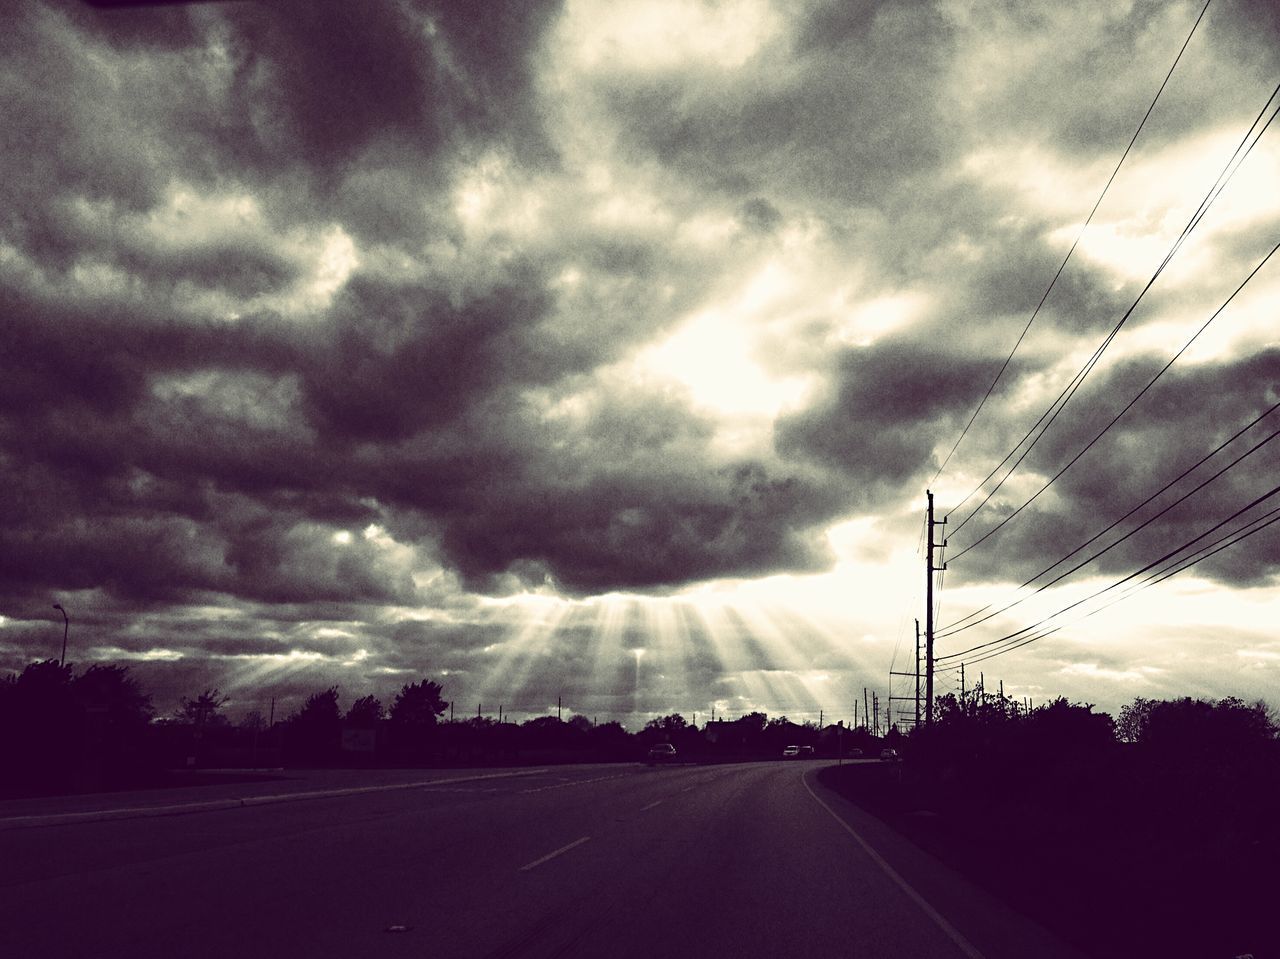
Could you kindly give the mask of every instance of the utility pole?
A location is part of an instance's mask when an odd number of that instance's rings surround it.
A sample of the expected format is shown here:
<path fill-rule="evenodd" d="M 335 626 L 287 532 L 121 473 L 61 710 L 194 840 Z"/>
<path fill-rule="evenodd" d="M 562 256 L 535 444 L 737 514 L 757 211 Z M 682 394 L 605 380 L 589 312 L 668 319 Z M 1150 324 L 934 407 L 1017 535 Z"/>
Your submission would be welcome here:
<path fill-rule="evenodd" d="M 558 695 L 557 700 L 557 719 L 560 720 L 562 719 L 562 713 L 561 715 L 562 705 L 561 696 Z"/>
<path fill-rule="evenodd" d="M 868 708 L 868 699 L 867 688 L 864 687 L 863 717 L 864 723 L 869 731 L 871 720 L 871 714 Z"/>
<path fill-rule="evenodd" d="M 454 721 L 454 702 L 450 701 L 449 705 L 450 711 L 450 723 L 452 724 Z"/>
<path fill-rule="evenodd" d="M 966 695 L 965 674 L 965 667 L 963 662 L 960 664 L 962 703 Z"/>
<path fill-rule="evenodd" d="M 934 550 L 940 546 L 946 548 L 946 539 L 940 545 L 934 542 L 934 526 L 946 526 L 946 520 L 938 521 L 934 520 L 934 501 L 932 492 L 927 489 L 927 545 L 926 618 L 926 720 L 928 725 L 933 725 L 934 715 L 934 605 L 933 599 L 934 585 L 934 573 L 946 568 L 945 563 L 940 567 L 934 566 Z"/>
<path fill-rule="evenodd" d="M 920 626 L 918 617 L 915 621 L 915 634 L 916 638 L 915 657 L 915 727 L 918 728 L 920 724 Z"/>
<path fill-rule="evenodd" d="M 858 704 L 855 698 L 854 707 L 854 716 L 853 729 L 858 728 Z"/>
<path fill-rule="evenodd" d="M 822 709 L 820 709 L 819 728 L 820 731 L 823 726 L 823 721 L 824 713 Z"/>

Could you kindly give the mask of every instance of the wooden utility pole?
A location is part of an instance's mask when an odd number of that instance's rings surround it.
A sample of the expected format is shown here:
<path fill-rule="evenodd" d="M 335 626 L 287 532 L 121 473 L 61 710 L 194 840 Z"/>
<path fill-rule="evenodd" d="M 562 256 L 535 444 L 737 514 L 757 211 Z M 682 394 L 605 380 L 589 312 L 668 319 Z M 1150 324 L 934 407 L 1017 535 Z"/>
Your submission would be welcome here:
<path fill-rule="evenodd" d="M 864 687 L 863 720 L 864 724 L 870 732 L 871 714 L 868 707 L 868 692 L 866 687 Z"/>
<path fill-rule="evenodd" d="M 926 593 L 926 718 L 927 724 L 932 725 L 934 718 L 934 573 L 945 569 L 945 563 L 939 567 L 934 565 L 934 548 L 946 547 L 946 539 L 940 545 L 934 542 L 934 526 L 946 526 L 946 520 L 936 521 L 934 517 L 934 501 L 932 492 L 927 490 L 927 554 L 926 558 L 927 570 Z"/>
<path fill-rule="evenodd" d="M 915 634 L 916 638 L 915 655 L 915 726 L 917 729 L 920 724 L 920 630 L 919 619 L 915 619 Z"/>

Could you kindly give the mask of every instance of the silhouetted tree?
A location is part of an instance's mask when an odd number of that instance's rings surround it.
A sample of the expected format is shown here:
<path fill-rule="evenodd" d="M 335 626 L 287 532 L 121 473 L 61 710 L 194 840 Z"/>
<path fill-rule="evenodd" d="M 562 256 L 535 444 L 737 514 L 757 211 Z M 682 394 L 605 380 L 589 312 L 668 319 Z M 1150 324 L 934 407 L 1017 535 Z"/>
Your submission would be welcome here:
<path fill-rule="evenodd" d="M 81 715 L 72 690 L 72 669 L 52 659 L 29 664 L 21 674 L 9 677 L 0 688 L 0 728 L 8 733 L 0 740 L 7 748 L 0 758 L 18 781 L 37 788 L 64 788 L 70 785 L 79 756 Z"/>
<path fill-rule="evenodd" d="M 681 714 L 671 714 L 666 716 L 652 719 L 648 721 L 640 734 L 641 740 L 646 744 L 657 742 L 674 742 L 688 727 L 688 723 Z"/>
<path fill-rule="evenodd" d="M 194 699 L 183 697 L 175 714 L 176 719 L 199 727 L 217 725 L 225 725 L 227 721 L 220 711 L 225 704 L 230 701 L 230 697 L 222 694 L 218 688 L 205 689 Z"/>
<path fill-rule="evenodd" d="M 390 709 L 390 717 L 393 723 L 404 729 L 424 730 L 434 728 L 440 715 L 448 708 L 448 704 L 442 697 L 442 686 L 425 678 L 418 683 L 406 684 L 397 695 Z"/>
<path fill-rule="evenodd" d="M 609 721 L 592 726 L 590 733 L 590 741 L 593 751 L 598 757 L 611 759 L 629 757 L 635 752 L 632 735 L 617 721 Z"/>
<path fill-rule="evenodd" d="M 442 696 L 442 686 L 425 678 L 419 682 L 404 685 L 389 709 L 392 733 L 392 744 L 403 760 L 422 762 L 427 759 L 429 749 L 433 743 L 438 719 L 449 706 Z M 465 730 L 460 737 L 460 742 L 469 748 L 484 747 L 494 733 L 476 727 Z"/>
<path fill-rule="evenodd" d="M 523 748 L 542 749 L 566 749 L 571 747 L 574 740 L 581 734 L 578 730 L 554 716 L 540 716 L 526 721 L 520 725 L 520 743 Z"/>
<path fill-rule="evenodd" d="M 1141 742 L 1145 735 L 1150 719 L 1152 708 L 1157 704 L 1153 701 L 1138 696 L 1133 702 L 1122 707 L 1116 725 L 1117 737 L 1123 742 L 1135 744 Z"/>
<path fill-rule="evenodd" d="M 368 695 L 355 701 L 347 712 L 346 717 L 347 722 L 353 725 L 364 727 L 373 727 L 383 718 L 384 710 L 381 701 L 372 695 Z"/>
<path fill-rule="evenodd" d="M 341 729 L 341 715 L 338 704 L 339 693 L 337 685 L 310 695 L 299 712 L 290 721 L 290 740 L 295 757 L 301 761 L 313 763 L 324 763 L 335 759 L 339 749 Z"/>
<path fill-rule="evenodd" d="M 1276 737 L 1277 731 L 1264 702 L 1247 704 L 1237 698 L 1230 697 L 1217 701 L 1193 700 L 1189 698 L 1144 704 L 1144 720 L 1137 730 L 1137 742 L 1155 751 L 1207 754 L 1227 751 L 1238 753 L 1256 749 L 1272 742 Z"/>

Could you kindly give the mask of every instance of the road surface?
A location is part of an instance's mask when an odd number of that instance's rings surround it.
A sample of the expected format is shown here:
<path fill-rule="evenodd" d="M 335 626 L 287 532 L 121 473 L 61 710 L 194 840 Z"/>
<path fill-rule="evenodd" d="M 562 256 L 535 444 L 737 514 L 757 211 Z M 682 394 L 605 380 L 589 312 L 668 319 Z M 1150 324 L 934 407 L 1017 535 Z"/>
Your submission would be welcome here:
<path fill-rule="evenodd" d="M 435 784 L 257 804 L 253 798 L 281 791 L 277 784 L 247 784 L 218 793 L 213 808 L 150 810 L 167 802 L 160 793 L 124 818 L 73 822 L 14 818 L 13 809 L 0 810 L 0 955 L 17 957 L 342 957 L 350 959 L 381 957 L 726 957 L 948 957 L 1070 957 L 1076 954 L 971 886 L 817 782 L 818 763 L 801 761 L 711 766 L 602 765 L 435 775 Z"/>

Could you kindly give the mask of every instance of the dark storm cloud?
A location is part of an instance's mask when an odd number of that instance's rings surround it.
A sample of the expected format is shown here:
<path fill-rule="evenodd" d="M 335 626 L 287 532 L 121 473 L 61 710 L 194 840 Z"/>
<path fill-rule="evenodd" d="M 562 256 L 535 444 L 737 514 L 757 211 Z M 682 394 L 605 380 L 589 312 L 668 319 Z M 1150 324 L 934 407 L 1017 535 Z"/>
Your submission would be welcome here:
<path fill-rule="evenodd" d="M 1280 352 L 1268 350 L 1246 359 L 1172 368 L 1147 395 L 1041 497 L 997 533 L 953 564 L 965 580 L 1027 578 L 1049 565 L 1154 494 L 1280 399 Z M 1146 528 L 1080 571 L 1127 575 L 1200 535 L 1273 487 L 1280 456 L 1280 440 L 1274 440 Z M 1160 365 L 1159 360 L 1131 360 L 1106 373 L 1054 426 L 1026 461 L 1031 475 L 1019 485 L 1002 491 L 962 532 L 953 534 L 953 553 L 974 541 L 1020 504 L 1075 455 L 1147 382 Z M 1196 566 L 1196 573 L 1230 585 L 1256 585 L 1270 580 L 1280 569 L 1280 538 L 1269 530 Z M 1055 572 L 1062 572 L 1104 547 L 1187 492 L 1280 428 L 1273 413 L 1225 450 Z M 1274 498 L 1243 517 L 1254 518 L 1279 504 Z M 1229 524 L 1219 532 L 1226 533 L 1240 524 Z"/>
<path fill-rule="evenodd" d="M 917 485 L 925 471 L 936 468 L 933 447 L 957 432 L 963 419 L 974 408 L 999 367 L 1000 359 L 961 359 L 914 340 L 896 339 L 844 350 L 834 365 L 827 394 L 805 411 L 781 419 L 777 428 L 777 447 L 786 455 L 804 457 L 839 470 L 858 484 L 857 496 L 866 509 L 884 498 L 898 499 L 909 485 Z M 1002 380 L 1001 392 L 1016 381 L 1016 364 Z"/>
<path fill-rule="evenodd" d="M 339 0 L 217 4 L 190 9 L 94 11 L 76 2 L 20 3 L 0 44 L 11 66 L 0 85 L 8 129 L 3 196 L 9 235 L 46 263 L 82 252 L 57 210 L 66 197 L 109 198 L 123 209 L 143 211 L 154 205 L 175 176 L 198 185 L 251 184 L 268 206 L 299 222 L 337 213 L 354 231 L 382 242 L 423 235 L 425 205 L 417 197 L 426 183 L 441 186 L 459 148 L 498 143 L 527 159 L 549 156 L 529 89 L 532 57 L 559 2 L 470 4 L 349 3 Z"/>
<path fill-rule="evenodd" d="M 335 326 L 332 337 L 319 344 L 303 376 L 307 405 L 318 428 L 343 438 L 395 440 L 454 419 L 473 401 L 498 387 L 555 378 L 555 371 L 570 372 L 584 362 L 570 353 L 553 354 L 535 333 L 548 305 L 536 273 L 515 274 L 509 283 L 458 307 L 441 291 L 386 286 L 354 279 L 334 306 Z"/>
<path fill-rule="evenodd" d="M 439 530 L 444 556 L 477 585 L 510 571 L 536 584 L 548 575 L 570 591 L 669 586 L 711 576 L 743 575 L 781 568 L 815 568 L 827 560 L 816 526 L 839 511 L 844 500 L 834 481 L 810 470 L 785 468 L 749 459 L 717 464 L 704 450 L 709 428 L 672 399 L 637 395 L 599 398 L 583 420 L 567 430 L 509 410 L 489 419 L 460 423 L 459 434 L 475 437 L 463 446 L 437 444 L 380 465 L 370 488 L 389 503 L 423 513 L 428 528 Z M 413 536 L 415 524 L 398 517 L 392 527 Z"/>
<path fill-rule="evenodd" d="M 994 227 L 986 232 L 981 259 L 962 275 L 957 271 L 950 278 L 961 281 L 947 303 L 947 317 L 962 311 L 971 317 L 975 327 L 988 326 L 999 331 L 1011 348 L 1022 328 L 1045 299 L 1036 317 L 1034 327 L 1038 332 L 1049 326 L 1074 336 L 1109 329 L 1133 302 L 1141 287 L 1133 282 L 1122 286 L 1083 257 L 1074 255 L 1059 276 L 1058 269 L 1063 263 L 1064 251 L 1047 237 L 1053 225 L 1044 221 Z"/>
<path fill-rule="evenodd" d="M 715 190 L 746 197 L 766 189 L 802 195 L 807 203 L 819 197 L 872 206 L 901 188 L 901 181 L 934 166 L 946 147 L 947 116 L 932 93 L 940 82 L 950 36 L 947 24 L 927 5 L 859 5 L 852 17 L 841 10 L 844 5 L 822 4 L 795 25 L 793 60 L 774 72 L 767 62 L 749 62 L 745 69 L 755 74 L 751 83 L 710 71 L 654 77 L 622 75 L 600 83 L 600 92 L 635 148 Z"/>
<path fill-rule="evenodd" d="M 597 476 L 573 489 L 544 489 L 535 484 L 523 489 L 507 488 L 476 510 L 447 524 L 442 547 L 463 572 L 474 577 L 511 570 L 518 560 L 528 576 L 543 567 L 562 587 L 574 591 L 665 586 L 719 576 L 748 576 L 783 569 L 818 569 L 830 562 L 814 525 L 835 513 L 832 490 L 786 474 L 775 476 L 759 465 L 745 464 L 710 473 L 699 470 L 680 475 Z"/>

